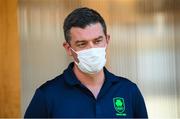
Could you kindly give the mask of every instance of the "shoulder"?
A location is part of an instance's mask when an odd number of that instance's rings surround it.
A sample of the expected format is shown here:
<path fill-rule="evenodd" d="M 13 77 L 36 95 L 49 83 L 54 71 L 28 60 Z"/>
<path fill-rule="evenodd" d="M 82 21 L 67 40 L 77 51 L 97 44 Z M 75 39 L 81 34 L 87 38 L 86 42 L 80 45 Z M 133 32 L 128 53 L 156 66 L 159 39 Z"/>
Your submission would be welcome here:
<path fill-rule="evenodd" d="M 119 76 L 112 74 L 113 80 L 115 80 L 115 85 L 116 83 L 117 88 L 120 88 L 126 91 L 135 92 L 137 92 L 139 90 L 137 84 L 130 80 L 130 79 L 120 76 Z"/>
<path fill-rule="evenodd" d="M 63 81 L 64 77 L 62 74 L 58 76 L 50 80 L 49 80 L 43 84 L 37 89 L 40 90 L 44 92 L 45 91 L 54 91 L 54 90 L 59 88 L 63 86 L 61 85 L 64 85 L 64 79 Z"/>
<path fill-rule="evenodd" d="M 133 100 L 135 100 L 141 98 L 143 98 L 140 90 L 137 84 L 133 82 L 127 78 L 119 76 L 114 76 L 116 77 L 118 81 L 117 80 L 116 86 L 118 90 L 122 90 L 119 92 L 124 91 L 122 93 L 130 94 L 132 97 L 133 98 L 137 98 Z"/>
<path fill-rule="evenodd" d="M 128 85 L 136 86 L 136 84 L 134 82 L 127 78 L 119 76 L 115 76 L 118 78 L 120 84 L 121 83 Z"/>
<path fill-rule="evenodd" d="M 104 69 L 105 77 L 110 81 L 116 84 L 127 87 L 132 87 L 136 86 L 136 84 L 127 78 L 120 76 L 114 74 L 109 71 L 105 68 Z"/>
<path fill-rule="evenodd" d="M 125 77 L 119 76 L 114 74 L 110 72 L 106 73 L 108 74 L 107 77 L 108 78 L 112 81 L 118 84 L 125 86 L 133 86 L 133 87 L 137 85 L 132 81 Z"/>

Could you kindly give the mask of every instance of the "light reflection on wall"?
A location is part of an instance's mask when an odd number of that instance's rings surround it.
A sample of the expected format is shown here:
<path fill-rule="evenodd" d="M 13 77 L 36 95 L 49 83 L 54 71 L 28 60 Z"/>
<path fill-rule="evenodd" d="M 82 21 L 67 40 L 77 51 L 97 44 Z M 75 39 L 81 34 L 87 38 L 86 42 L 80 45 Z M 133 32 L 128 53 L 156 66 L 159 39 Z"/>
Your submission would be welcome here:
<path fill-rule="evenodd" d="M 179 47 L 180 47 L 178 31 L 179 27 L 179 20 L 180 16 L 178 14 L 178 0 L 153 0 L 98 0 L 96 1 L 88 0 L 20 0 L 20 17 L 21 39 L 21 48 L 22 80 L 22 112 L 24 112 L 36 88 L 44 82 L 52 78 L 62 72 L 64 68 L 69 64 L 70 58 L 66 56 L 65 52 L 62 46 L 64 40 L 62 28 L 63 21 L 66 15 L 73 9 L 80 6 L 87 6 L 98 10 L 106 20 L 108 25 L 108 31 L 111 36 L 111 40 L 108 53 L 108 60 L 107 65 L 108 69 L 118 75 L 127 77 L 134 82 L 138 84 L 144 96 L 147 106 L 150 118 L 162 118 L 164 117 L 169 118 L 180 117 L 179 101 L 180 92 L 179 85 L 180 87 L 179 74 L 180 64 Z"/>

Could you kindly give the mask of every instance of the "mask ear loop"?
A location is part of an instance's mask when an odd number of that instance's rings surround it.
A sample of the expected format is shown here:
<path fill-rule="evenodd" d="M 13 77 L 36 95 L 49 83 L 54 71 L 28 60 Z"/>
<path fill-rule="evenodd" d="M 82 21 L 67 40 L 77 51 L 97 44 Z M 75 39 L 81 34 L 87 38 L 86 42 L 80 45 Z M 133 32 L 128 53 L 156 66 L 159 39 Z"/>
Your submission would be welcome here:
<path fill-rule="evenodd" d="M 77 63 L 75 59 L 77 59 L 79 61 L 78 57 L 74 58 L 75 57 L 73 57 L 75 64 L 78 65 L 78 61 Z M 74 49 L 70 47 L 71 50 L 78 56 L 78 54 Z"/>
<path fill-rule="evenodd" d="M 70 47 L 70 48 L 73 52 L 77 54 L 75 50 L 74 49 Z"/>

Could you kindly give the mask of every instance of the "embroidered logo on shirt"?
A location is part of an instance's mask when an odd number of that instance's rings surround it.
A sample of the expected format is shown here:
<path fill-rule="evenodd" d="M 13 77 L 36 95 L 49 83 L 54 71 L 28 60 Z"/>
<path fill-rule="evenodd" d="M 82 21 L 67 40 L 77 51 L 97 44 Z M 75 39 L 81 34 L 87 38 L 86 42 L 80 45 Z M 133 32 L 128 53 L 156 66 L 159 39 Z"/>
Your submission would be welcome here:
<path fill-rule="evenodd" d="M 113 101 L 114 107 L 117 113 L 115 114 L 118 116 L 126 116 L 126 113 L 124 113 L 125 109 L 125 105 L 124 98 L 119 97 L 115 97 L 114 99 L 113 97 Z"/>

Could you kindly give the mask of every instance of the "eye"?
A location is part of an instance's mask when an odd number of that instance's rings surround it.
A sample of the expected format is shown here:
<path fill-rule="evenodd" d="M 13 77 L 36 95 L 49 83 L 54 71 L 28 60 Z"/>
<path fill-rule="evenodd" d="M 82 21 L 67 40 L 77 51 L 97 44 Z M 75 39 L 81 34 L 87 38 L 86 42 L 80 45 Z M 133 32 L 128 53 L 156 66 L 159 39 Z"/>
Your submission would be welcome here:
<path fill-rule="evenodd" d="M 97 44 L 101 43 L 102 41 L 102 39 L 98 39 L 94 42 Z"/>
<path fill-rule="evenodd" d="M 86 43 L 84 42 L 80 43 L 79 44 L 78 42 L 77 47 L 82 48 L 86 46 Z"/>

